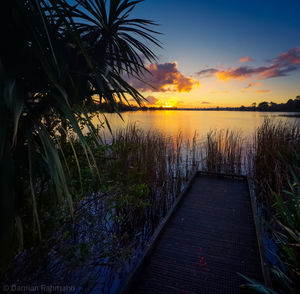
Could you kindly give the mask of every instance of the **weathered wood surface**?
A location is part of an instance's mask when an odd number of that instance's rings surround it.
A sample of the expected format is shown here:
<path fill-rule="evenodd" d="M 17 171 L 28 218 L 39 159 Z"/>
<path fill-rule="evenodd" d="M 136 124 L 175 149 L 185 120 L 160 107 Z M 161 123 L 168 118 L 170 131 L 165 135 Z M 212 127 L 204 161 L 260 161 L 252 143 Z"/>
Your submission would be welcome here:
<path fill-rule="evenodd" d="M 158 293 L 165 294 L 185 294 L 214 293 L 227 294 L 243 293 L 239 286 L 245 282 L 237 273 L 242 274 L 259 281 L 263 281 L 259 253 L 250 202 L 248 186 L 245 180 L 197 174 L 191 186 L 178 207 L 167 223 L 161 235 L 155 243 L 155 247 L 151 255 L 143 265 L 143 269 L 134 276 L 126 293 L 145 294 L 149 293 L 154 294 Z"/>

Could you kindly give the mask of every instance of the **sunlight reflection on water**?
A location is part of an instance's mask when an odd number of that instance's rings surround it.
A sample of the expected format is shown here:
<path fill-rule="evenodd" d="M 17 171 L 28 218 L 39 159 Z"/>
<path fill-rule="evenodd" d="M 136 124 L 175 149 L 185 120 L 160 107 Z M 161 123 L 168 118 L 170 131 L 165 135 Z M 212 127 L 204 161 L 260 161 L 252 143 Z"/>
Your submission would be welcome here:
<path fill-rule="evenodd" d="M 145 131 L 152 130 L 158 130 L 166 136 L 176 137 L 181 132 L 183 139 L 192 139 L 195 133 L 197 133 L 201 141 L 203 140 L 207 133 L 211 130 L 230 129 L 230 130 L 241 131 L 244 137 L 251 141 L 254 133 L 255 129 L 261 125 L 267 116 L 276 122 L 279 121 L 295 123 L 300 125 L 300 118 L 292 117 L 286 117 L 283 115 L 292 115 L 296 113 L 260 112 L 224 111 L 204 111 L 166 110 L 160 111 L 135 111 L 122 113 L 123 122 L 117 114 L 106 114 L 106 116 L 113 132 L 119 129 L 135 123 L 140 128 Z M 101 132 L 105 138 L 109 140 L 110 134 L 107 127 Z M 99 125 L 99 121 L 95 118 L 93 121 L 95 125 Z M 100 120 L 104 122 L 104 119 L 100 115 Z"/>

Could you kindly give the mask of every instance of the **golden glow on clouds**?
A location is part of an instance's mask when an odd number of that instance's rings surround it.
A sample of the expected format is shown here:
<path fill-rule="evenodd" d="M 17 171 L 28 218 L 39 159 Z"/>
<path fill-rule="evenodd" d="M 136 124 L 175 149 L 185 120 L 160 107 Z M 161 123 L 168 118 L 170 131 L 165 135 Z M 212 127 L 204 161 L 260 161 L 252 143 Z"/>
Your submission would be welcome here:
<path fill-rule="evenodd" d="M 229 77 L 225 71 L 220 71 L 222 72 L 217 72 L 216 75 L 218 80 L 225 82 L 227 82 L 230 77 Z"/>
<path fill-rule="evenodd" d="M 241 93 L 249 92 L 256 93 L 266 93 L 271 92 L 271 90 L 263 89 L 256 89 L 257 87 L 262 86 L 262 83 L 258 82 L 259 83 L 251 82 L 247 85 L 249 86 L 244 87 L 241 91 Z"/>
<path fill-rule="evenodd" d="M 257 90 L 254 92 L 259 93 L 267 93 L 272 91 L 269 90 Z"/>
<path fill-rule="evenodd" d="M 279 54 L 268 63 L 270 64 L 259 66 L 247 66 L 243 65 L 225 68 L 220 65 L 217 68 L 209 67 L 189 76 L 179 70 L 177 61 L 173 62 L 148 65 L 147 68 L 152 74 L 147 81 L 152 87 L 139 81 L 132 84 L 145 95 L 144 96 L 149 98 L 147 105 L 167 108 L 174 107 L 234 107 L 244 105 L 250 105 L 254 102 L 259 103 L 263 101 L 272 101 L 278 103 L 286 102 L 287 99 L 294 98 L 300 94 L 299 84 L 288 78 L 293 73 L 299 75 L 300 63 L 300 46 Z M 245 56 L 237 60 L 241 63 L 253 61 L 249 56 Z"/>
<path fill-rule="evenodd" d="M 198 80 L 188 76 L 184 75 L 178 68 L 178 64 L 175 60 L 175 62 L 164 63 L 158 64 L 150 64 L 145 67 L 150 72 L 145 74 L 144 79 L 146 83 L 136 79 L 132 80 L 131 83 L 133 87 L 141 91 L 158 92 L 189 92 L 196 88 L 198 88 L 201 86 Z"/>
<path fill-rule="evenodd" d="M 202 70 L 196 73 L 200 77 L 207 77 L 211 76 L 216 75 L 218 80 L 226 82 L 230 79 L 235 79 L 240 80 L 247 79 L 253 77 L 259 80 L 262 80 L 272 78 L 288 76 L 291 73 L 296 71 L 300 69 L 300 45 L 287 51 L 279 54 L 276 58 L 271 59 L 272 63 L 266 66 L 250 67 L 248 66 L 230 67 L 224 70 L 216 68 L 211 68 Z M 249 60 L 248 56 L 240 59 L 240 61 L 244 62 Z"/>
<path fill-rule="evenodd" d="M 250 56 L 246 56 L 239 59 L 240 64 L 241 63 L 253 61 L 252 58 L 248 57 Z"/>

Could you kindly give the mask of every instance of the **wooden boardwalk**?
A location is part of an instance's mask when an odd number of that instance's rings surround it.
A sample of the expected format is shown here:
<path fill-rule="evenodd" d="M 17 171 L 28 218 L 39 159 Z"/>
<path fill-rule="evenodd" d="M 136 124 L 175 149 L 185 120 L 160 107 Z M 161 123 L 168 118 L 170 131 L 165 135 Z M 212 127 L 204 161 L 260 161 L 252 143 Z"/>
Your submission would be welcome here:
<path fill-rule="evenodd" d="M 165 224 L 154 245 L 151 255 L 143 262 L 143 266 L 131 279 L 127 286 L 126 293 L 134 294 L 197 294 L 201 293 L 214 294 L 226 294 L 245 293 L 238 287 L 246 281 L 236 273 L 240 273 L 259 281 L 263 281 L 260 257 L 251 207 L 248 185 L 245 180 L 197 174 L 192 182 L 189 189 L 182 198 L 175 211 Z"/>

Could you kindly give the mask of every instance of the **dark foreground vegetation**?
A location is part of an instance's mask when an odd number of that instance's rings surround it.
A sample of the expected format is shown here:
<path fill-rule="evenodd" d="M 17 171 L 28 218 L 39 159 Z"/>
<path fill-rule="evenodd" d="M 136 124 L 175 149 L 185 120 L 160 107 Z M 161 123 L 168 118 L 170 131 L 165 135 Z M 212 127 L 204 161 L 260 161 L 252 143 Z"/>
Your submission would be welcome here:
<path fill-rule="evenodd" d="M 74 200 L 82 198 L 84 194 L 74 188 L 73 183 L 64 165 L 64 160 L 59 151 L 67 149 L 67 133 L 70 128 L 77 137 L 90 168 L 100 177 L 99 171 L 87 139 L 83 136 L 79 123 L 90 129 L 91 134 L 95 131 L 86 110 L 92 105 L 106 103 L 114 107 L 118 101 L 126 101 L 129 96 L 139 104 L 144 98 L 121 77 L 125 75 L 134 76 L 142 76 L 145 61 L 155 61 L 154 53 L 139 40 L 142 38 L 158 46 L 158 42 L 153 36 L 153 22 L 129 17 L 130 13 L 140 1 L 120 0 L 103 1 L 79 0 L 28 0 L 24 1 L 13 0 L 6 1 L 0 12 L 3 23 L 10 25 L 1 26 L 0 67 L 0 217 L 0 267 L 3 272 L 15 254 L 45 241 L 49 235 L 40 217 L 45 214 L 53 221 L 51 216 L 54 211 L 60 212 L 58 222 L 63 221 L 67 214 L 74 217 Z"/>
<path fill-rule="evenodd" d="M 212 171 L 225 172 L 238 172 L 245 162 L 246 172 L 254 180 L 257 194 L 255 199 L 259 216 L 261 217 L 260 225 L 262 229 L 266 254 L 269 261 L 273 290 L 245 277 L 249 284 L 242 286 L 257 293 L 275 294 L 280 293 L 298 293 L 300 289 L 300 154 L 300 126 L 283 123 L 275 123 L 267 119 L 256 131 L 251 145 L 245 145 L 240 134 L 226 131 L 208 133 L 206 147 L 205 168 Z"/>
<path fill-rule="evenodd" d="M 41 189 L 36 195 L 36 203 L 39 214 L 39 221 L 42 238 L 40 242 L 35 237 L 36 233 L 33 229 L 34 221 L 31 216 L 31 207 L 25 207 L 22 216 L 24 243 L 8 275 L 8 279 L 21 284 L 54 283 L 58 280 L 63 284 L 73 285 L 84 293 L 96 286 L 99 291 L 113 293 L 136 260 L 149 240 L 160 221 L 169 209 L 196 166 L 196 149 L 190 148 L 189 154 L 184 154 L 183 150 L 190 147 L 183 144 L 179 136 L 175 141 L 156 132 L 145 133 L 132 126 L 115 134 L 111 144 L 95 144 L 94 135 L 90 133 L 85 136 L 94 160 L 89 162 L 79 140 L 72 137 L 72 130 L 68 135 L 65 147 L 59 151 L 68 180 L 68 188 L 73 195 L 72 200 L 74 209 L 73 218 L 69 212 L 68 202 L 61 202 L 59 208 L 52 200 L 48 189 Z"/>
<path fill-rule="evenodd" d="M 262 214 L 277 245 L 276 260 L 274 271 L 274 287 L 278 293 L 299 293 L 299 128 L 283 124 L 275 125 L 268 120 L 257 130 L 253 146 L 245 146 L 241 134 L 229 131 L 209 132 L 206 142 L 200 144 L 195 136 L 193 142 L 183 142 L 181 138 L 167 138 L 156 132 L 145 133 L 133 126 L 117 133 L 109 144 L 102 141 L 97 128 L 91 122 L 91 109 L 103 103 L 118 112 L 118 102 L 125 103 L 129 94 L 140 105 L 143 97 L 121 77 L 128 75 L 141 77 L 145 69 L 143 60 L 154 61 L 156 56 L 139 39 L 144 38 L 157 45 L 151 21 L 130 18 L 130 12 L 139 1 L 117 0 L 106 1 L 74 0 L 32 0 L 22 1 L 6 1 L 5 9 L 1 9 L 1 17 L 9 26 L 1 26 L 0 67 L 0 147 L 0 261 L 1 283 L 33 286 L 43 284 L 75 287 L 74 291 L 86 292 L 96 287 L 103 292 L 114 293 L 141 253 L 161 219 L 166 214 L 195 168 L 212 171 L 238 173 L 250 171 L 256 181 L 259 202 L 262 208 Z M 99 126 L 109 126 L 104 113 L 100 113 Z M 30 288 L 22 288 L 19 292 L 31 292 Z M 247 286 L 259 289 L 259 285 Z M 82 128 L 89 130 L 83 135 Z"/>
<path fill-rule="evenodd" d="M 95 131 L 84 136 L 93 157 L 87 157 L 79 140 L 71 129 L 67 132 L 65 146 L 61 149 L 61 136 L 55 137 L 57 141 L 56 147 L 62 162 L 62 168 L 66 171 L 68 187 L 72 194 L 73 216 L 69 213 L 69 205 L 67 201 L 60 203 L 59 207 L 51 200 L 49 188 L 40 189 L 36 195 L 36 202 L 42 236 L 42 241 L 37 238 L 31 206 L 24 207 L 20 216 L 22 223 L 23 240 L 16 238 L 15 244 L 8 253 L 12 256 L 19 252 L 6 271 L 4 280 L 20 284 L 34 284 L 46 283 L 69 284 L 84 292 L 95 288 L 108 293 L 115 293 L 123 280 L 137 261 L 160 221 L 170 208 L 192 174 L 194 170 L 199 169 L 215 172 L 252 175 L 256 183 L 257 202 L 262 220 L 261 224 L 268 240 L 272 241 L 275 247 L 270 263 L 272 267 L 274 292 L 253 281 L 244 287 L 269 291 L 260 293 L 296 293 L 299 289 L 299 226 L 300 130 L 297 126 L 281 123 L 275 124 L 268 120 L 256 131 L 253 144 L 247 145 L 241 133 L 225 130 L 208 132 L 205 142 L 198 142 L 196 135 L 193 142 L 183 142 L 180 136 L 176 138 L 166 138 L 158 132 L 144 132 L 133 126 L 115 133 L 110 143 L 103 143 Z"/>
<path fill-rule="evenodd" d="M 276 125 L 267 119 L 262 126 L 257 130 L 252 152 L 253 163 L 251 172 L 256 182 L 257 196 L 258 203 L 262 204 L 260 209 L 263 222 L 264 230 L 276 244 L 276 248 L 271 248 L 265 243 L 266 254 L 270 256 L 272 282 L 275 290 L 267 289 L 261 285 L 252 281 L 248 288 L 260 293 L 298 293 L 300 289 L 300 180 L 300 130 L 298 126 L 280 123 Z"/>

